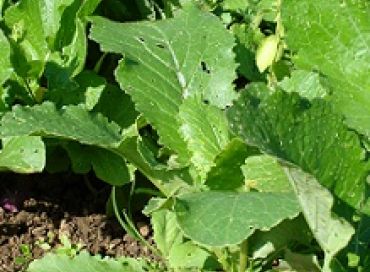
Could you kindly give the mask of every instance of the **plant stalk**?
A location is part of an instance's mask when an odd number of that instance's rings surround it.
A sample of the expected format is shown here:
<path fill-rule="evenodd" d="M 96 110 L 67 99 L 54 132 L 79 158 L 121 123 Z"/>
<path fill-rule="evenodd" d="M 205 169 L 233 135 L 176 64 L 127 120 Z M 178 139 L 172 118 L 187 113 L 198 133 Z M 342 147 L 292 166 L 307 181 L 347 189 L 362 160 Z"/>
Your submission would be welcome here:
<path fill-rule="evenodd" d="M 241 243 L 240 247 L 240 251 L 239 266 L 239 272 L 245 272 L 247 268 L 248 260 L 248 240 L 246 239 Z"/>

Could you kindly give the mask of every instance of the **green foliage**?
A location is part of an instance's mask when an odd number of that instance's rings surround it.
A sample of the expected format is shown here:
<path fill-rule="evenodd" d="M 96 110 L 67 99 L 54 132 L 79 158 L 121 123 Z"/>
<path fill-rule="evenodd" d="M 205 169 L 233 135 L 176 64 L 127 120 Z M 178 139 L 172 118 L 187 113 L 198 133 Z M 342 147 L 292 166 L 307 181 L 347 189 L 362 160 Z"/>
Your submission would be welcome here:
<path fill-rule="evenodd" d="M 253 95 L 253 89 L 243 93 L 239 99 L 229 111 L 228 115 L 233 131 L 250 144 L 258 147 L 262 150 L 277 157 L 294 163 L 315 176 L 321 184 L 328 188 L 339 198 L 356 209 L 360 209 L 365 198 L 366 178 L 369 168 L 369 163 L 365 162 L 365 155 L 357 135 L 346 128 L 341 119 L 333 110 L 330 104 L 320 100 L 316 100 L 311 103 L 294 94 L 288 94 L 278 91 L 272 94 Z"/>
<path fill-rule="evenodd" d="M 310 71 L 314 70 L 320 72 L 328 81 L 332 89 L 331 102 L 344 114 L 349 125 L 370 138 L 370 113 L 368 104 L 370 100 L 370 80 L 368 73 L 370 66 L 370 52 L 369 48 L 370 38 L 369 34 L 370 28 L 370 6 L 368 1 L 347 0 L 343 1 L 334 0 L 324 1 L 313 1 L 307 0 L 301 1 L 289 0 L 283 2 L 282 10 L 283 14 L 282 18 L 286 29 L 286 38 L 288 46 L 295 54 L 293 60 L 297 67 Z"/>
<path fill-rule="evenodd" d="M 34 0 L 0 1 L 0 135 L 1 141 L 0 170 L 22 173 L 69 171 L 84 174 L 93 171 L 98 178 L 116 187 L 130 183 L 113 198 L 115 214 L 123 225 L 143 242 L 130 217 L 130 203 L 126 203 L 127 210 L 120 211 L 119 203 L 133 199 L 147 200 L 143 193 L 153 195 L 143 212 L 151 218 L 157 250 L 167 271 L 271 271 L 287 269 L 291 271 L 368 271 L 370 266 L 369 237 L 370 200 L 369 195 L 369 121 L 370 6 L 366 0 L 283 0 L 240 1 L 236 0 L 141 0 L 137 1 L 93 0 Z M 158 266 L 143 261 L 124 258 L 110 259 L 79 252 L 67 256 L 66 252 L 57 252 L 31 264 L 28 271 L 85 271 L 88 264 L 92 271 L 162 271 Z M 278 258 L 281 265 L 274 266 Z"/>
<path fill-rule="evenodd" d="M 97 17 L 92 19 L 93 26 L 91 34 L 91 38 L 99 43 L 104 51 L 124 54 L 125 58 L 121 62 L 116 71 L 116 77 L 121 87 L 130 94 L 137 108 L 159 133 L 161 142 L 173 150 L 185 161 L 189 156 L 185 141 L 179 132 L 181 125 L 177 117 L 183 99 L 193 97 L 204 100 L 215 106 L 222 108 L 230 104 L 235 95 L 231 83 L 235 77 L 233 55 L 232 51 L 233 43 L 233 38 L 223 27 L 221 23 L 212 15 L 204 13 L 193 7 L 188 7 L 177 14 L 175 18 L 161 21 L 119 24 Z"/>

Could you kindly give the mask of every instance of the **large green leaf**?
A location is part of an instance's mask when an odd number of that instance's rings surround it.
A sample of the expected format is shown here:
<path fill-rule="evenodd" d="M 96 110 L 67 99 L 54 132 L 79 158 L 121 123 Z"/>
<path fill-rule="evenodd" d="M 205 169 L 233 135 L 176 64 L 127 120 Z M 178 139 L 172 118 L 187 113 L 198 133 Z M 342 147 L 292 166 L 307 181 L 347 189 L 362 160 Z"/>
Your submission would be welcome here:
<path fill-rule="evenodd" d="M 179 118 L 181 122 L 180 131 L 188 145 L 188 149 L 192 156 L 191 160 L 200 174 L 201 178 L 204 179 L 206 174 L 213 165 L 214 159 L 229 142 L 229 136 L 227 119 L 223 111 L 214 106 L 204 104 L 201 100 L 194 98 L 187 98 L 180 107 Z"/>
<path fill-rule="evenodd" d="M 180 123 L 177 117 L 182 100 L 191 96 L 196 96 L 213 105 L 223 108 L 231 103 L 236 96 L 232 87 L 232 82 L 235 77 L 235 69 L 234 56 L 232 50 L 234 43 L 232 36 L 214 16 L 200 11 L 194 7 L 190 6 L 178 12 L 174 18 L 160 21 L 119 24 L 102 18 L 93 18 L 91 38 L 99 43 L 103 51 L 124 54 L 125 58 L 120 64 L 116 72 L 116 77 L 122 88 L 132 96 L 137 108 L 144 116 L 157 130 L 161 138 L 161 142 L 175 151 L 183 158 L 188 158 L 188 153 L 186 145 L 179 133 Z"/>
<path fill-rule="evenodd" d="M 40 137 L 32 136 L 22 136 L 16 137 L 4 138 L 2 142 L 3 148 L 0 153 L 0 170 L 8 170 L 19 173 L 31 173 L 40 172 L 44 169 L 46 156 L 45 151 L 45 147 L 43 142 Z"/>
<path fill-rule="evenodd" d="M 103 258 L 99 256 L 90 256 L 87 251 L 83 251 L 76 256 L 72 258 L 69 256 L 62 254 L 54 254 L 50 253 L 41 259 L 33 261 L 28 267 L 27 272 L 49 272 L 53 271 L 74 272 L 107 272 L 105 271 L 114 272 L 141 272 L 148 271 L 149 268 L 144 261 L 131 259 L 127 258 L 122 258 L 117 260 L 110 258 Z"/>
<path fill-rule="evenodd" d="M 250 91 L 246 91 L 229 111 L 228 115 L 233 131 L 242 137 L 246 142 L 280 158 L 294 163 L 299 166 L 305 171 L 314 175 L 323 185 L 331 190 L 339 198 L 354 208 L 359 209 L 364 201 L 365 180 L 369 167 L 369 163 L 365 162 L 365 154 L 355 133 L 347 130 L 340 117 L 336 115 L 328 104 L 320 100 L 314 100 L 311 105 L 294 94 L 288 94 L 278 91 L 271 95 L 262 94 L 265 98 L 253 96 L 253 86 Z"/>
<path fill-rule="evenodd" d="M 288 193 L 271 193 L 249 192 L 245 193 L 225 192 L 208 191 L 199 193 L 188 194 L 180 196 L 176 201 L 175 208 L 178 224 L 185 234 L 193 240 L 201 244 L 212 246 L 222 246 L 239 244 L 253 234 L 255 230 L 268 230 L 280 223 L 283 219 L 296 217 L 301 210 L 294 194 Z"/>
<path fill-rule="evenodd" d="M 118 146 L 121 140 L 120 132 L 120 128 L 117 124 L 110 122 L 100 114 L 90 113 L 85 109 L 79 106 L 68 106 L 58 111 L 53 104 L 49 102 L 31 107 L 27 106 L 15 106 L 12 111 L 5 114 L 1 121 L 0 137 L 31 135 L 36 135 L 54 137 L 79 141 L 81 143 L 89 145 L 94 145 L 102 147 L 114 147 Z"/>
<path fill-rule="evenodd" d="M 309 71 L 315 70 L 326 76 L 333 90 L 332 95 L 332 100 L 345 116 L 348 124 L 370 138 L 370 79 L 369 75 L 370 67 L 370 5 L 368 1 L 346 0 L 341 1 L 337 0 L 318 1 L 306 0 L 299 1 L 293 0 L 283 1 L 282 10 L 282 16 L 286 31 L 286 38 L 289 48 L 295 53 L 294 62 L 298 67 Z"/>
<path fill-rule="evenodd" d="M 332 214 L 332 210 L 334 199 L 330 192 L 319 184 L 316 179 L 300 170 L 295 168 L 286 168 L 286 172 L 290 180 L 302 209 L 302 211 L 311 230 L 318 243 L 325 253 L 325 260 L 323 268 L 324 272 L 334 271 L 330 269 L 332 260 L 338 252 L 348 244 L 354 232 L 353 227 L 348 222 L 341 218 L 338 218 Z"/>
<path fill-rule="evenodd" d="M 12 71 L 12 69 L 10 59 L 10 46 L 9 42 L 1 30 L 0 31 L 0 86 L 8 79 Z"/>

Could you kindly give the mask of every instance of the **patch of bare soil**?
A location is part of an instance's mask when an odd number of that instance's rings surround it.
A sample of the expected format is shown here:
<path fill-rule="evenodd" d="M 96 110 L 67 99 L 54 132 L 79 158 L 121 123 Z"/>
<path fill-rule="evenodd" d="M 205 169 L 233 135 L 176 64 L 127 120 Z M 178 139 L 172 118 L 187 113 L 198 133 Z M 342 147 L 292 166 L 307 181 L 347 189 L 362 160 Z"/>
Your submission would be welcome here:
<path fill-rule="evenodd" d="M 109 186 L 104 186 L 101 182 L 93 185 L 99 186 L 99 196 L 90 193 L 80 176 L 40 175 L 25 176 L 7 175 L 0 175 L 0 182 L 0 231 L 0 272 L 11 272 L 24 270 L 30 260 L 42 257 L 48 250 L 56 248 L 61 245 L 60 237 L 64 235 L 75 245 L 80 244 L 93 254 L 100 254 L 104 256 L 116 256 L 147 257 L 151 259 L 156 259 L 149 250 L 127 235 L 114 218 L 108 218 L 105 214 L 105 204 L 109 194 Z M 145 223 L 139 223 L 140 231 L 151 243 L 149 226 Z M 25 256 L 21 249 L 25 246 L 30 249 L 30 256 Z M 27 257 L 25 263 L 17 264 L 16 259 Z"/>

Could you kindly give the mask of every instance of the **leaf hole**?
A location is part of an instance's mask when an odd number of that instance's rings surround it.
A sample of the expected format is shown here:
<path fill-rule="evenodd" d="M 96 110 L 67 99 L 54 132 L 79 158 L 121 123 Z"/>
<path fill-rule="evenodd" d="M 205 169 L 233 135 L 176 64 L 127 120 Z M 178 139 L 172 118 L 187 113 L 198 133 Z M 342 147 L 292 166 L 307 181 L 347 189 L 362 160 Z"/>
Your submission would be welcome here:
<path fill-rule="evenodd" d="M 207 106 L 209 104 L 209 100 L 208 99 L 204 99 L 203 101 Z"/>
<path fill-rule="evenodd" d="M 210 74 L 210 72 L 211 72 L 206 63 L 207 62 L 201 61 L 201 67 L 202 71 L 208 74 Z"/>
<path fill-rule="evenodd" d="M 156 43 L 156 45 L 158 48 L 165 49 L 165 45 L 161 43 Z"/>
<path fill-rule="evenodd" d="M 145 39 L 142 37 L 138 37 L 138 41 L 142 43 L 145 43 Z"/>

